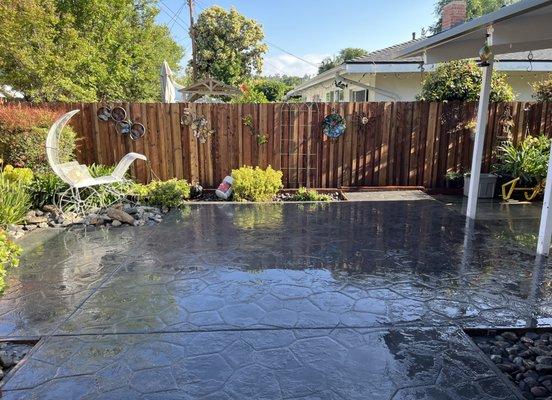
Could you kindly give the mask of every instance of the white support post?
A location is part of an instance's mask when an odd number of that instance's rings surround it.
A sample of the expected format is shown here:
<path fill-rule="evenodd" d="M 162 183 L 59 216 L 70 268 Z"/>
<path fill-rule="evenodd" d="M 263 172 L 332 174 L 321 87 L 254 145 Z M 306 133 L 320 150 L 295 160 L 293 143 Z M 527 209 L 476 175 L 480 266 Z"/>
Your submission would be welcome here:
<path fill-rule="evenodd" d="M 541 214 L 539 234 L 537 245 L 537 254 L 539 255 L 548 256 L 551 242 L 552 232 L 552 145 L 549 158 L 545 190 Z"/>
<path fill-rule="evenodd" d="M 472 160 L 467 208 L 467 218 L 475 219 L 476 215 L 477 203 L 479 187 L 482 159 L 485 138 L 485 134 L 488 118 L 488 108 L 491 88 L 491 84 L 493 68 L 493 62 L 491 59 L 488 66 L 483 67 L 483 77 L 479 100 L 476 130 Z"/>

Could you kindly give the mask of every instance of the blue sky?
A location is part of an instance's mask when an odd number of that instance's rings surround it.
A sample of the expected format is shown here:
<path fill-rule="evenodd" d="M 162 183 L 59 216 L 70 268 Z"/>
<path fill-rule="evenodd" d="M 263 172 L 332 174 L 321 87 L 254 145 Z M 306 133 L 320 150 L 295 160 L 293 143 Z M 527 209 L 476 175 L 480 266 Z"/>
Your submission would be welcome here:
<path fill-rule="evenodd" d="M 271 43 L 314 64 L 319 63 L 324 57 L 334 54 L 344 47 L 360 47 L 370 50 L 374 50 L 409 40 L 413 32 L 417 32 L 433 23 L 434 17 L 433 12 L 434 0 L 262 0 L 196 0 L 198 12 L 212 5 L 218 5 L 227 9 L 234 6 L 243 14 L 258 21 L 262 25 L 270 48 L 265 57 L 265 75 L 286 73 L 292 75 L 315 74 L 315 67 L 294 57 L 275 47 Z M 188 11 L 185 0 L 159 0 L 159 6 L 161 11 L 158 17 L 159 22 L 168 24 L 175 39 L 186 48 L 186 61 L 191 56 L 190 41 L 188 35 Z M 172 18 L 176 12 L 178 17 Z"/>

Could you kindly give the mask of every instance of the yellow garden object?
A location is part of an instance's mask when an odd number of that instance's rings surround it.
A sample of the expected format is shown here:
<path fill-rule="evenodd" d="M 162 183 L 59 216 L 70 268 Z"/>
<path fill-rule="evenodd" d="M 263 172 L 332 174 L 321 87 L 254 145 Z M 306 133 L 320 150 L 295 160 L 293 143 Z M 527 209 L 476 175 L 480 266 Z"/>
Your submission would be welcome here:
<path fill-rule="evenodd" d="M 502 185 L 502 199 L 508 201 L 515 191 L 522 191 L 526 200 L 531 201 L 535 199 L 543 190 L 545 185 L 545 181 L 541 180 L 538 184 L 533 187 L 517 187 L 520 180 L 519 177 L 507 182 Z"/>

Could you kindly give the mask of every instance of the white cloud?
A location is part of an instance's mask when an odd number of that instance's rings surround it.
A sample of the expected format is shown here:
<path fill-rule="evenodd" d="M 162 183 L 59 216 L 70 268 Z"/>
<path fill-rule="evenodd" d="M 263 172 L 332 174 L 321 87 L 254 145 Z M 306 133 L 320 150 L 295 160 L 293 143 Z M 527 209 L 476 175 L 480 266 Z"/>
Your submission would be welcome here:
<path fill-rule="evenodd" d="M 317 67 L 309 64 L 289 54 L 282 54 L 274 56 L 266 56 L 264 66 L 263 75 L 283 75 L 283 74 L 296 76 L 313 75 L 317 75 Z M 298 56 L 314 64 L 318 65 L 322 60 L 328 56 L 327 54 L 307 54 Z"/>

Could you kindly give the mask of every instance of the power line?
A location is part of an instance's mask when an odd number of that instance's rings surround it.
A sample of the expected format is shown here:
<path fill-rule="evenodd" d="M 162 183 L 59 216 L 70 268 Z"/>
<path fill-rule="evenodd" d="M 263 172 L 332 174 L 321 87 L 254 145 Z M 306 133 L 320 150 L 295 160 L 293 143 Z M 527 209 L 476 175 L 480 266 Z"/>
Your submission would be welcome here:
<path fill-rule="evenodd" d="M 265 40 L 266 43 L 275 48 L 289 55 L 314 67 L 318 68 L 320 66 L 307 60 L 294 54 L 267 40 Z"/>
<path fill-rule="evenodd" d="M 184 7 L 185 4 L 183 3 L 177 11 L 176 13 L 167 24 L 173 24 L 173 26 L 176 20 L 176 17 L 178 17 Z M 171 29 L 171 27 L 168 28 Z"/>
<path fill-rule="evenodd" d="M 189 25 L 175 12 L 168 6 L 165 4 L 163 0 L 160 0 L 159 4 L 163 7 L 165 8 L 160 9 L 166 14 L 172 18 L 173 18 L 175 23 L 176 23 L 182 28 L 187 31 L 189 30 Z M 182 24 L 183 22 L 185 26 Z M 166 8 L 167 10 L 164 9 Z"/>

